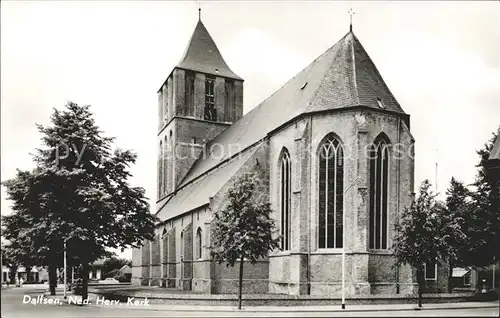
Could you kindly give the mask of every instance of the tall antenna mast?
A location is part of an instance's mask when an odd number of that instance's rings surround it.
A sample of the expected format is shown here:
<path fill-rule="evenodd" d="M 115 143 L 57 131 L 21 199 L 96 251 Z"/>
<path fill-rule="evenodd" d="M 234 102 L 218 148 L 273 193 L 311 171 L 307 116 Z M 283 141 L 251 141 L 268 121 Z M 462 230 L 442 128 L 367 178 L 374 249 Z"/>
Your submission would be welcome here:
<path fill-rule="evenodd" d="M 436 194 L 438 191 L 438 150 L 436 147 L 435 166 L 435 188 Z"/>

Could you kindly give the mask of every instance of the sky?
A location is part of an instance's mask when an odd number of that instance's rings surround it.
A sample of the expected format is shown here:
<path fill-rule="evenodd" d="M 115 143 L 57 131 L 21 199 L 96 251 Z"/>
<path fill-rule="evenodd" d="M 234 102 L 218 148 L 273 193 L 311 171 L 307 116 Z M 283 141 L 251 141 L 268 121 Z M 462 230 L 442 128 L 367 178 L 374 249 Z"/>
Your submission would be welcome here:
<path fill-rule="evenodd" d="M 403 109 L 411 116 L 411 131 L 416 141 L 415 188 L 426 178 L 435 184 L 435 167 L 438 162 L 437 190 L 443 193 L 452 176 L 466 183 L 473 182 L 479 157 L 476 153 L 500 126 L 500 3 L 493 1 L 406 2 L 386 1 L 359 2 L 225 1 L 122 1 L 2 1 L 1 24 L 1 181 L 15 176 L 16 169 L 32 169 L 31 152 L 40 145 L 40 136 L 34 123 L 47 125 L 53 108 L 62 108 L 67 101 L 91 105 L 98 125 L 107 135 L 116 137 L 116 146 L 138 152 L 138 161 L 132 168 L 132 184 L 145 187 L 153 211 L 155 206 L 156 176 L 157 91 L 181 57 L 198 20 L 198 3 L 201 8 L 202 19 L 230 68 L 244 80 L 244 114 L 256 106 L 346 34 L 349 29 L 349 8 L 354 9 L 353 30 Z M 1 198 L 1 214 L 11 212 L 2 187 Z M 131 257 L 128 249 L 120 256 Z"/>

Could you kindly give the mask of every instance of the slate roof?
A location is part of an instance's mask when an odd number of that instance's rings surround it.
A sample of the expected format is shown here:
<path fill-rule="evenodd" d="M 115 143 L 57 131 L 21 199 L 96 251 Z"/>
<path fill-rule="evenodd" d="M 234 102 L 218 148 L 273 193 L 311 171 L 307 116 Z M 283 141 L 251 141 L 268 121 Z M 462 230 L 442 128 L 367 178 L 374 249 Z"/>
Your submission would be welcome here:
<path fill-rule="evenodd" d="M 219 167 L 214 171 L 205 175 L 196 181 L 182 188 L 163 205 L 158 212 L 158 215 L 161 219 L 174 217 L 209 203 L 209 198 L 214 197 L 221 188 L 227 183 L 255 152 L 258 148 L 257 146 L 238 154 L 223 165 Z"/>
<path fill-rule="evenodd" d="M 126 264 L 122 266 L 119 270 L 122 274 L 131 274 L 132 272 L 130 266 L 129 266 Z"/>
<path fill-rule="evenodd" d="M 160 207 L 157 215 L 161 218 L 172 218 L 209 203 L 209 198 L 215 195 L 245 163 L 258 147 L 256 145 L 272 131 L 301 114 L 361 106 L 381 110 L 378 99 L 382 101 L 384 110 L 407 116 L 384 82 L 376 67 L 363 47 L 351 30 L 333 46 L 326 51 L 269 97 L 207 144 L 202 152 L 206 152 L 216 142 L 220 147 L 214 147 L 215 154 L 201 154 L 179 186 L 179 191 Z M 215 45 L 200 20 L 196 28 L 187 50 L 178 67 L 202 70 L 201 60 L 206 59 L 209 66 L 213 59 L 227 67 L 219 53 L 204 57 L 202 53 L 211 47 L 214 54 Z M 235 153 L 228 153 L 229 149 L 248 149 L 228 162 L 223 163 Z M 226 156 L 220 156 L 220 148 L 226 150 Z M 221 67 L 219 71 L 232 72 Z M 211 71 L 207 68 L 204 72 Z"/>
<path fill-rule="evenodd" d="M 200 19 L 197 24 L 181 60 L 176 67 L 215 75 L 241 80 L 243 80 L 232 71 L 225 62 L 214 41 Z"/>
<path fill-rule="evenodd" d="M 396 113 L 405 114 L 403 110 L 388 88 L 374 64 L 356 36 L 351 30 L 343 38 L 321 55 L 278 90 L 256 107 L 211 141 L 206 149 L 210 149 L 210 145 L 217 143 L 224 149 L 236 147 L 243 149 L 262 139 L 270 132 L 300 114 L 331 109 L 338 109 L 356 106 L 363 106 L 380 109 L 376 98 L 380 98 L 384 105 L 384 109 Z M 205 171 L 218 165 L 224 158 L 218 158 L 221 147 L 213 147 L 217 153 L 217 157 L 204 155 L 202 159 L 197 160 L 182 182 L 180 186 L 187 184 Z"/>
<path fill-rule="evenodd" d="M 500 160 L 500 136 L 499 134 L 496 138 L 495 144 L 494 145 L 491 151 L 490 155 L 489 160 Z"/>

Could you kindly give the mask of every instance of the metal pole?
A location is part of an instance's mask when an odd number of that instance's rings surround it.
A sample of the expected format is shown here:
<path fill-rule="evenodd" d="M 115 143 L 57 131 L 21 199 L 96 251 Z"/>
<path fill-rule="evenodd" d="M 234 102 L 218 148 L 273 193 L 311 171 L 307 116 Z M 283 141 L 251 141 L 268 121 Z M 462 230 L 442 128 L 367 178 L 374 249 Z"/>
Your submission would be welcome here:
<path fill-rule="evenodd" d="M 346 230 L 345 215 L 345 211 L 343 211 L 343 220 L 342 225 L 343 223 L 342 238 L 343 236 L 342 243 L 343 243 L 342 250 L 342 304 L 340 308 L 345 309 L 345 259 L 346 239 L 345 241 L 346 235 Z M 344 199 L 349 189 L 353 187 L 356 183 L 360 177 L 357 177 L 351 184 L 344 192 Z"/>
<path fill-rule="evenodd" d="M 346 245 L 344 238 L 345 240 L 345 216 L 343 216 L 343 222 L 344 226 L 343 233 L 343 240 L 342 259 L 342 309 L 345 309 L 345 243 Z M 342 214 L 345 215 L 345 212 Z"/>
<path fill-rule="evenodd" d="M 67 287 L 66 289 L 67 283 L 67 262 L 66 245 L 66 241 L 65 239 L 64 246 L 64 288 L 64 299 L 67 299 Z"/>
<path fill-rule="evenodd" d="M 71 281 L 71 286 L 74 286 L 74 266 L 72 266 Z"/>

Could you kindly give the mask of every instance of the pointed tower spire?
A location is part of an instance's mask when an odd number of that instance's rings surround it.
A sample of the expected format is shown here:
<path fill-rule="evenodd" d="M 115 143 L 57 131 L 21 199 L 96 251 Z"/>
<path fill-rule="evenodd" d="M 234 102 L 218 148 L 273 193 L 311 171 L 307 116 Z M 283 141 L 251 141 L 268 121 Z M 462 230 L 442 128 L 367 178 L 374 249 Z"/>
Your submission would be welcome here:
<path fill-rule="evenodd" d="M 352 32 L 352 20 L 353 16 L 355 13 L 352 9 L 351 7 L 348 12 L 350 15 L 350 32 Z"/>
<path fill-rule="evenodd" d="M 225 77 L 242 80 L 239 76 L 232 72 L 224 60 L 214 41 L 208 32 L 201 19 L 197 23 L 197 24 L 180 62 L 176 65 L 179 68 Z M 199 7 L 199 13 L 201 17 L 201 10 Z"/>

